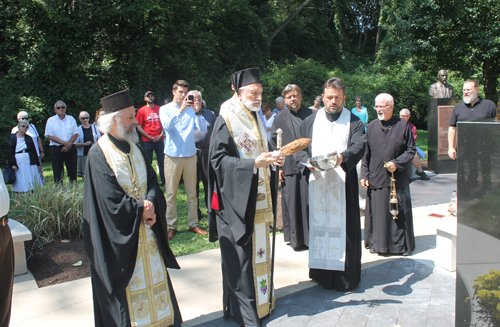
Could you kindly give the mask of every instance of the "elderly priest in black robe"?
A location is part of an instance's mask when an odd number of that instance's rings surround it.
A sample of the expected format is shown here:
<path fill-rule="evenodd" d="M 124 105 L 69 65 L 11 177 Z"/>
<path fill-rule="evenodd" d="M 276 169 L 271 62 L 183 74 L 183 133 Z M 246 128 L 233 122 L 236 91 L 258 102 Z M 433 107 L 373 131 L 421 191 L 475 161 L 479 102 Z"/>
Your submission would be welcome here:
<path fill-rule="evenodd" d="M 412 133 L 407 121 L 393 115 L 394 101 L 390 94 L 382 93 L 375 98 L 375 106 L 378 118 L 367 125 L 367 149 L 361 165 L 361 183 L 363 187 L 368 188 L 366 204 L 364 233 L 365 247 L 370 249 L 370 253 L 410 255 L 415 247 L 410 189 L 410 172 L 416 149 Z M 390 212 L 389 203 L 391 196 L 391 174 L 394 173 L 399 212 L 395 220 Z"/>
<path fill-rule="evenodd" d="M 166 222 L 165 218 L 166 204 L 163 194 L 158 185 L 156 173 L 148 163 L 142 149 L 137 146 L 138 138 L 135 128 L 137 122 L 135 118 L 135 110 L 128 91 L 122 91 L 101 99 L 104 111 L 98 122 L 99 129 L 106 134 L 89 151 L 85 173 L 84 196 L 84 236 L 86 251 L 90 259 L 94 306 L 95 326 L 111 327 L 150 326 L 180 326 L 182 321 L 177 302 L 166 267 L 179 269 L 178 265 L 168 243 Z"/>
<path fill-rule="evenodd" d="M 366 140 L 363 122 L 344 107 L 345 99 L 345 84 L 339 78 L 331 78 L 323 86 L 323 100 L 325 107 L 315 112 L 304 120 L 301 126 L 301 137 L 312 138 L 312 143 L 307 149 L 296 154 L 295 158 L 302 163 L 307 162 L 309 158 L 328 154 L 337 151 L 338 159 L 335 168 L 327 171 L 311 171 L 309 177 L 309 276 L 327 289 L 335 289 L 339 291 L 350 291 L 356 288 L 360 282 L 361 268 L 361 238 L 360 215 L 358 195 L 358 182 L 356 166 L 364 154 Z"/>
<path fill-rule="evenodd" d="M 283 156 L 273 157 L 268 148 L 266 130 L 258 114 L 261 107 L 262 93 L 259 69 L 251 68 L 234 73 L 230 78 L 235 92 L 234 96 L 222 104 L 220 114 L 215 123 L 210 145 L 209 183 L 211 190 L 209 218 L 211 242 L 219 239 L 222 263 L 223 287 L 223 309 L 225 317 L 232 316 L 240 326 L 260 326 L 262 318 L 271 312 L 270 302 L 275 302 L 270 298 L 271 282 L 271 267 L 270 228 L 273 221 L 269 167 L 271 163 L 282 166 L 285 160 Z"/>

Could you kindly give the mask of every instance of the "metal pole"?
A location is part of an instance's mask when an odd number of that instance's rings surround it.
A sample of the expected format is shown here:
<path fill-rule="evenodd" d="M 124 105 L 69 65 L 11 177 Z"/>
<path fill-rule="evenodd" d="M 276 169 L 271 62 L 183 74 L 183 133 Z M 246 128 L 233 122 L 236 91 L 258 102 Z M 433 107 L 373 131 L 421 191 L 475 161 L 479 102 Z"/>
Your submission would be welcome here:
<path fill-rule="evenodd" d="M 276 172 L 275 177 L 273 181 L 275 189 L 275 200 L 273 204 L 273 225 L 272 248 L 272 253 L 271 260 L 272 258 L 271 269 L 270 294 L 269 304 L 270 306 L 270 313 L 272 312 L 273 306 L 274 284 L 274 277 L 275 255 L 276 229 L 277 219 L 277 213 L 278 193 L 279 179 L 280 167 L 276 166 Z M 282 143 L 282 134 L 283 132 L 281 128 L 278 128 L 276 132 L 277 134 L 277 150 L 281 149 Z"/>

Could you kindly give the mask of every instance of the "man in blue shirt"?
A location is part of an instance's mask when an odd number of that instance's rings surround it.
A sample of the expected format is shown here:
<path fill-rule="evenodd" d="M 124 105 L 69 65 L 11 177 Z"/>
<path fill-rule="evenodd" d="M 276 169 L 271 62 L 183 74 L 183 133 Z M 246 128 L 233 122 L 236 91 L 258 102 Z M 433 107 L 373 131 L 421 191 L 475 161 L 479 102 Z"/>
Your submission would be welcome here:
<path fill-rule="evenodd" d="M 188 203 L 188 218 L 189 230 L 197 234 L 205 235 L 207 232 L 198 227 L 198 218 L 197 214 L 198 202 L 196 194 L 197 170 L 197 152 L 195 142 L 194 129 L 195 125 L 200 132 L 206 132 L 207 128 L 206 122 L 203 116 L 196 114 L 193 108 L 194 99 L 190 100 L 187 96 L 189 85 L 185 80 L 177 80 L 173 86 L 173 100 L 170 104 L 165 105 L 160 108 L 160 120 L 165 132 L 165 156 L 164 165 L 167 208 L 166 217 L 169 228 L 168 239 L 171 240 L 177 232 L 177 220 L 176 197 L 181 176 L 183 177 Z"/>

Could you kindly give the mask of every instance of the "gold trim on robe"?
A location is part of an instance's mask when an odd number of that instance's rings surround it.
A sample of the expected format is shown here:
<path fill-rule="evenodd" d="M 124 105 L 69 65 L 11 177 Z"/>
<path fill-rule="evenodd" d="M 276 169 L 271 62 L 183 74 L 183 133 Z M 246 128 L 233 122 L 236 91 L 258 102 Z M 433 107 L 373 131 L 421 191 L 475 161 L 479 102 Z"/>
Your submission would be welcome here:
<path fill-rule="evenodd" d="M 265 167 L 258 169 L 258 185 L 256 211 L 254 221 L 254 231 L 252 237 L 252 243 L 253 253 L 252 258 L 254 277 L 255 295 L 257 310 L 259 318 L 263 318 L 270 313 L 269 300 L 270 292 L 271 264 L 270 227 L 273 222 L 272 202 L 271 200 L 269 168 Z M 267 139 L 267 135 L 261 120 L 257 118 L 247 109 L 244 106 L 236 95 L 227 102 L 226 102 L 220 113 L 224 118 L 230 134 L 238 148 L 239 157 L 246 159 L 254 159 L 262 153 L 268 152 Z M 272 304 L 274 309 L 275 298 L 273 295 Z"/>
<path fill-rule="evenodd" d="M 131 279 L 126 289 L 126 293 L 132 327 L 152 326 L 161 327 L 173 325 L 174 321 L 174 315 L 168 282 L 168 277 L 161 252 L 158 247 L 156 236 L 150 227 L 142 221 L 139 230 L 139 242 L 135 268 Z M 147 192 L 147 168 L 143 157 L 138 147 L 134 144 L 130 144 L 130 153 L 126 154 L 119 150 L 110 140 L 108 135 L 104 135 L 98 141 L 108 164 L 114 172 L 119 184 L 128 195 L 138 200 L 144 200 Z"/>

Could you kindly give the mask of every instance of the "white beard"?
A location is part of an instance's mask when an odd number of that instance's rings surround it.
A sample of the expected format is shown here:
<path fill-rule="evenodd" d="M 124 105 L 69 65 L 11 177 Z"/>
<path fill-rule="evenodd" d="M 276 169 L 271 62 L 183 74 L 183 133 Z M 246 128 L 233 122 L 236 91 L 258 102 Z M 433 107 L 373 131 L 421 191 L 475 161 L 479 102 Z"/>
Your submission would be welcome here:
<path fill-rule="evenodd" d="M 463 102 L 467 104 L 471 104 L 472 102 L 476 101 L 477 97 L 477 92 L 475 91 L 469 96 L 465 96 L 464 94 L 463 98 Z"/>
<path fill-rule="evenodd" d="M 116 137 L 117 137 L 126 141 L 130 143 L 134 143 L 135 144 L 139 142 L 139 138 L 137 133 L 135 129 L 135 124 L 130 126 L 128 130 L 126 130 L 124 125 L 120 124 L 118 124 L 117 133 Z"/>
<path fill-rule="evenodd" d="M 240 101 L 243 103 L 246 108 L 252 111 L 257 112 L 260 110 L 261 106 L 261 101 L 253 101 L 247 100 L 246 96 L 243 94 L 242 98 Z M 254 106 L 254 104 L 258 104 L 258 106 Z"/>
<path fill-rule="evenodd" d="M 382 111 L 380 114 L 377 114 L 377 118 L 381 121 L 384 121 L 385 119 L 385 115 Z"/>

